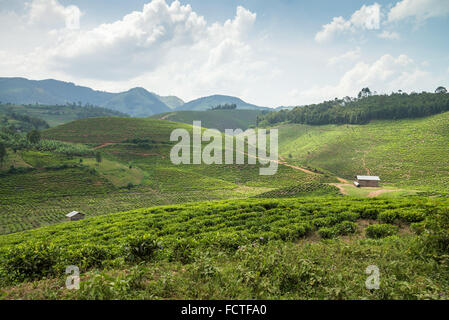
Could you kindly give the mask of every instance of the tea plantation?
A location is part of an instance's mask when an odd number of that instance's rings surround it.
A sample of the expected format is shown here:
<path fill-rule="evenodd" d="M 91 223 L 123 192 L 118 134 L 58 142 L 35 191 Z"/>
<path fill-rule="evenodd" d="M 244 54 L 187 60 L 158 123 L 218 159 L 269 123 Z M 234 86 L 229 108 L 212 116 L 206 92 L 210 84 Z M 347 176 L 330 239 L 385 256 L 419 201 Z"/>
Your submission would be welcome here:
<path fill-rule="evenodd" d="M 246 200 L 196 203 L 144 209 L 92 218 L 78 222 L 61 224 L 0 237 L 2 283 L 4 295 L 13 297 L 22 287 L 21 282 L 41 280 L 32 294 L 47 298 L 62 298 L 74 295 L 79 298 L 250 298 L 416 298 L 421 297 L 444 298 L 449 286 L 447 270 L 448 262 L 444 255 L 448 247 L 449 200 L 416 198 L 377 199 L 337 198 L 322 198 Z M 60 282 L 67 265 L 78 265 L 86 278 L 81 292 L 71 293 L 63 289 L 48 291 L 50 286 Z M 372 292 L 363 289 L 365 267 L 376 264 L 385 271 L 383 290 Z M 194 289 L 186 287 L 195 279 L 209 279 Z M 341 238 L 327 242 L 320 242 L 319 238 L 327 239 Z M 232 282 L 222 287 L 227 280 Z"/>

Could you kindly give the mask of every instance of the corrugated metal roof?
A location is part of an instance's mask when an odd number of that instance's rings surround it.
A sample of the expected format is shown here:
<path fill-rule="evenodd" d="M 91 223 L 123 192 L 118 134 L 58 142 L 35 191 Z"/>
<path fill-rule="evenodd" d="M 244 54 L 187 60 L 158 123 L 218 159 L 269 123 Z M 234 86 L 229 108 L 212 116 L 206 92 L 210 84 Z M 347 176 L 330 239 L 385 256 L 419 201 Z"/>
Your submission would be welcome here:
<path fill-rule="evenodd" d="M 75 216 L 79 214 L 83 215 L 82 213 L 75 211 L 72 212 L 66 215 L 66 217 L 70 218 Z"/>
<path fill-rule="evenodd" d="M 381 179 L 377 176 L 357 176 L 357 180 L 374 181 L 381 181 Z"/>

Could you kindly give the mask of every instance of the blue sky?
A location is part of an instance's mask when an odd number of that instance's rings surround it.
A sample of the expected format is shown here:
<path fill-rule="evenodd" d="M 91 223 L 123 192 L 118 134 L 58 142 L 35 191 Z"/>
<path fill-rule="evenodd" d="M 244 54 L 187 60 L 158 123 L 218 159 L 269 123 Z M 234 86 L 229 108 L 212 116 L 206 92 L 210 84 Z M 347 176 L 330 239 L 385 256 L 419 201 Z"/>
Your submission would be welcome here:
<path fill-rule="evenodd" d="M 396 91 L 432 91 L 439 85 L 449 86 L 449 0 L 336 1 L 248 0 L 244 1 L 186 0 L 175 2 L 168 0 L 76 0 L 46 0 L 12 1 L 0 0 L 0 76 L 20 76 L 36 79 L 54 78 L 109 91 L 120 91 L 140 86 L 163 95 L 174 94 L 186 100 L 214 94 L 225 94 L 238 96 L 249 102 L 265 106 L 300 105 L 345 96 L 355 96 L 360 89 L 366 86 L 381 93 Z"/>

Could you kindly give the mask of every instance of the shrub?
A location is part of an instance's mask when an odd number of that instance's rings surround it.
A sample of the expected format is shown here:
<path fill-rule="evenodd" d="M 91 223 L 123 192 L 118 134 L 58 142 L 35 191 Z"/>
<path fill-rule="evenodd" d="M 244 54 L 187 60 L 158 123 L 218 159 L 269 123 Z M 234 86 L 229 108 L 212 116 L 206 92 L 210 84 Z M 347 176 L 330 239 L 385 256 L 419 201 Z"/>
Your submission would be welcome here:
<path fill-rule="evenodd" d="M 397 234 L 397 233 L 399 229 L 397 226 L 388 224 L 375 224 L 377 225 L 372 225 L 366 228 L 366 236 L 369 238 L 378 239 L 390 236 Z"/>
<path fill-rule="evenodd" d="M 399 213 L 395 211 L 390 210 L 386 210 L 378 215 L 378 219 L 383 222 L 389 224 L 394 223 L 399 217 Z"/>
<path fill-rule="evenodd" d="M 54 245 L 43 243 L 23 243 L 25 244 L 18 245 L 6 251 L 1 260 L 1 266 L 10 281 L 22 281 L 39 279 L 46 276 L 55 274 L 57 261 L 59 255 L 59 251 Z"/>
<path fill-rule="evenodd" d="M 123 247 L 123 253 L 125 261 L 129 262 L 150 261 L 154 258 L 158 250 L 161 249 L 161 245 L 158 241 L 156 237 L 152 235 L 137 235 L 139 236 L 130 237 Z"/>
<path fill-rule="evenodd" d="M 416 210 L 409 209 L 406 211 L 402 211 L 399 216 L 402 221 L 409 223 L 414 223 L 423 221 L 425 217 L 424 212 Z"/>
<path fill-rule="evenodd" d="M 449 211 L 447 208 L 445 211 L 435 215 L 435 216 L 427 218 L 422 225 L 423 229 L 421 240 L 423 246 L 427 252 L 435 252 L 437 255 L 442 254 L 446 255 L 449 254 Z"/>
<path fill-rule="evenodd" d="M 349 221 L 345 221 L 337 225 L 332 229 L 334 229 L 336 234 L 341 235 L 345 235 L 354 234 L 357 230 L 357 225 L 353 222 Z"/>
<path fill-rule="evenodd" d="M 361 219 L 370 219 L 374 220 L 378 218 L 379 211 L 376 208 L 364 207 L 361 209 L 357 211 L 359 211 L 359 215 Z"/>
<path fill-rule="evenodd" d="M 324 228 L 319 229 L 318 232 L 319 236 L 324 239 L 331 239 L 335 237 L 336 236 L 334 228 L 322 227 Z"/>
<path fill-rule="evenodd" d="M 86 270 L 92 268 L 98 268 L 102 267 L 104 262 L 112 258 L 111 252 L 106 247 L 95 245 L 87 244 L 82 247 L 70 252 L 66 254 L 67 257 L 64 262 L 64 265 L 75 265 L 81 268 Z"/>
<path fill-rule="evenodd" d="M 178 239 L 172 246 L 172 251 L 170 256 L 170 260 L 173 261 L 178 261 L 182 263 L 183 264 L 187 264 L 193 262 L 194 250 L 197 245 L 193 240 L 185 239 Z"/>

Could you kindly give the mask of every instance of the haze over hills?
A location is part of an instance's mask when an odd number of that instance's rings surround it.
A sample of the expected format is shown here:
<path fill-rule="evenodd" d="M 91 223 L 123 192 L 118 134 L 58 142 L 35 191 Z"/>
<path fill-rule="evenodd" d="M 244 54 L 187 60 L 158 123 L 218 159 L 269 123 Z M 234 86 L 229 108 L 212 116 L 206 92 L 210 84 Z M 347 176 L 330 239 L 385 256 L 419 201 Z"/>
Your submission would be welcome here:
<path fill-rule="evenodd" d="M 159 100 L 160 100 L 168 106 L 169 108 L 174 109 L 175 109 L 185 104 L 185 102 L 181 99 L 179 97 L 173 96 L 160 96 L 154 93 L 152 94 L 154 94 L 157 96 Z"/>
<path fill-rule="evenodd" d="M 221 95 L 211 95 L 213 96 L 204 97 L 191 101 L 176 109 L 178 111 L 205 111 L 210 109 L 219 105 L 230 104 L 235 104 L 237 107 L 237 109 L 256 110 L 271 110 L 270 108 L 257 106 L 246 102 L 236 97 Z"/>
<path fill-rule="evenodd" d="M 154 114 L 170 111 L 171 109 L 156 96 L 156 95 L 149 92 L 143 88 L 135 88 L 125 92 L 116 94 L 108 101 L 104 105 L 104 107 L 114 110 L 126 110 L 127 113 L 135 117 L 145 117 Z"/>
<path fill-rule="evenodd" d="M 23 78 L 0 78 L 0 102 L 18 104 L 29 104 L 62 105 L 69 103 L 91 104 L 128 114 L 134 117 L 145 117 L 174 110 L 185 111 L 204 111 L 221 104 L 237 104 L 237 109 L 256 110 L 271 110 L 268 108 L 261 107 L 247 103 L 236 97 L 217 95 L 202 98 L 186 103 L 181 99 L 175 96 L 161 96 L 154 93 L 150 92 L 143 88 L 134 88 L 125 92 L 115 93 L 94 90 L 90 88 L 52 79 L 46 80 L 30 80 Z"/>
<path fill-rule="evenodd" d="M 112 93 L 101 91 L 97 91 L 87 87 L 79 86 L 71 83 L 55 80 L 44 80 L 38 81 L 21 78 L 0 78 L 0 101 L 15 104 L 30 104 L 63 105 L 69 103 L 74 103 L 91 104 L 139 117 L 149 116 L 157 113 L 166 112 L 171 110 L 162 100 L 166 97 L 160 97 L 142 88 L 135 88 L 126 92 L 118 93 Z M 170 96 L 168 100 L 174 100 Z"/>

